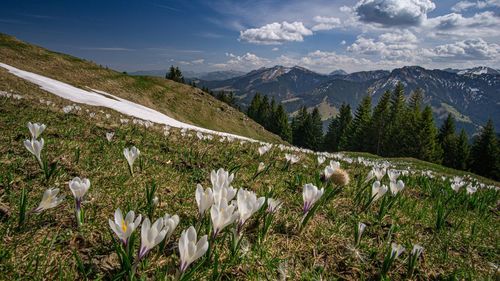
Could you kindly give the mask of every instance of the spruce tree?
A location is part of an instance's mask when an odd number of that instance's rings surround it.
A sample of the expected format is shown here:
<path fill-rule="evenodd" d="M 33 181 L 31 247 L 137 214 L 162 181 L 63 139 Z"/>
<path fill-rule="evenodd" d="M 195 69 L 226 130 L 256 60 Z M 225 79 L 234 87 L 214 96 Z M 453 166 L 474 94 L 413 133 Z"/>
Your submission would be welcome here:
<path fill-rule="evenodd" d="M 385 146 L 387 131 L 387 127 L 389 122 L 390 114 L 390 101 L 391 95 L 390 91 L 386 91 L 382 96 L 379 101 L 377 105 L 374 109 L 373 117 L 372 117 L 368 134 L 367 140 L 369 143 L 368 151 L 375 154 L 380 155 L 384 155 L 386 151 L 382 151 Z"/>
<path fill-rule="evenodd" d="M 496 135 L 495 135 L 493 122 L 490 118 L 479 134 L 474 140 L 471 151 L 471 170 L 476 173 L 496 180 L 500 180 L 500 156 L 499 147 Z"/>
<path fill-rule="evenodd" d="M 430 106 L 426 106 L 422 113 L 419 129 L 419 135 L 418 139 L 419 141 L 417 149 L 419 157 L 417 158 L 427 161 L 434 162 L 438 162 L 441 155 L 441 151 L 437 141 L 437 129 L 434 123 L 431 107 Z"/>
<path fill-rule="evenodd" d="M 368 151 L 367 138 L 368 134 L 367 133 L 370 125 L 371 119 L 371 97 L 368 95 L 364 97 L 356 110 L 354 117 L 347 134 L 346 139 L 347 148 L 352 151 Z"/>
<path fill-rule="evenodd" d="M 306 136 L 306 132 L 305 128 L 309 122 L 308 123 L 309 114 L 308 114 L 305 106 L 303 106 L 299 111 L 292 121 L 292 132 L 293 144 L 300 147 L 305 147 L 306 141 L 305 142 Z"/>
<path fill-rule="evenodd" d="M 323 142 L 323 133 L 321 116 L 317 107 L 316 106 L 310 116 L 311 120 L 311 134 L 308 139 L 307 146 L 309 148 L 317 151 L 320 149 Z"/>
<path fill-rule="evenodd" d="M 462 170 L 466 170 L 468 165 L 469 160 L 470 146 L 468 141 L 468 137 L 464 129 L 462 129 L 457 139 L 456 150 L 455 162 L 453 166 L 454 168 Z"/>
<path fill-rule="evenodd" d="M 267 96 L 265 95 L 264 95 L 261 101 L 260 105 L 257 110 L 257 122 L 259 123 L 266 128 L 269 128 L 270 110 L 269 100 Z"/>
<path fill-rule="evenodd" d="M 280 104 L 276 109 L 273 120 L 274 119 L 276 123 L 276 134 L 277 134 L 284 140 L 288 142 L 292 142 L 292 133 L 290 125 L 288 121 L 288 117 L 286 112 L 282 104 Z"/>
<path fill-rule="evenodd" d="M 340 107 L 338 115 L 336 117 L 332 118 L 329 124 L 327 133 L 324 138 L 324 150 L 332 152 L 342 150 L 341 144 L 342 140 L 346 139 L 346 132 L 349 127 L 352 120 L 352 116 L 350 106 L 344 103 Z"/>
<path fill-rule="evenodd" d="M 452 115 L 448 114 L 447 118 L 442 125 L 439 130 L 438 139 L 442 149 L 443 153 L 443 165 L 450 167 L 455 167 L 457 150 L 457 137 L 455 133 L 455 121 Z"/>
<path fill-rule="evenodd" d="M 260 108 L 261 102 L 261 97 L 260 93 L 256 93 L 253 98 L 250 105 L 247 110 L 247 114 L 250 118 L 259 123 L 258 120 L 259 119 L 257 115 L 258 113 L 258 109 Z"/>
<path fill-rule="evenodd" d="M 407 145 L 402 141 L 406 139 L 404 128 L 404 119 L 406 111 L 406 106 L 404 96 L 404 89 L 403 84 L 399 82 L 396 86 L 392 94 L 391 99 L 391 105 L 390 120 L 388 126 L 388 132 L 387 141 L 384 150 L 388 156 L 400 156 Z"/>
<path fill-rule="evenodd" d="M 405 123 L 406 125 L 404 130 L 405 140 L 402 142 L 407 146 L 404 150 L 407 156 L 418 158 L 418 152 L 416 148 L 418 147 L 418 130 L 421 120 L 421 110 L 423 99 L 423 93 L 421 89 L 417 88 L 410 96 L 408 104 L 408 109 L 406 114 Z"/>

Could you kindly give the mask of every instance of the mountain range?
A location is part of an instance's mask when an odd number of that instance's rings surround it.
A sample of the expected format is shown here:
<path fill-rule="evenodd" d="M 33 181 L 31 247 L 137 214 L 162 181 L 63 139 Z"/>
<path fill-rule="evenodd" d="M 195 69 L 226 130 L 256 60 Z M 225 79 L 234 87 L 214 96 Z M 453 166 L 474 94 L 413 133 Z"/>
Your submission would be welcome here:
<path fill-rule="evenodd" d="M 417 66 L 407 66 L 390 71 L 384 70 L 365 71 L 350 73 L 340 70 L 336 70 L 327 75 L 318 73 L 299 66 L 290 67 L 278 66 L 257 69 L 242 75 L 223 80 L 193 79 L 197 84 L 208 88 L 214 91 L 233 91 L 238 98 L 239 104 L 243 107 L 248 106 L 254 95 L 259 92 L 282 103 L 291 117 L 300 107 L 305 106 L 310 109 L 318 106 L 326 127 L 328 119 L 336 115 L 341 104 L 347 102 L 354 110 L 365 94 L 371 94 L 374 106 L 386 90 L 392 90 L 399 81 L 405 86 L 405 96 L 407 97 L 417 88 L 424 90 L 424 103 L 431 106 L 438 124 L 450 113 L 456 118 L 458 128 L 465 128 L 468 133 L 473 133 L 491 117 L 499 129 L 500 127 L 500 71 L 492 68 L 484 67 L 477 67 L 469 69 L 428 69 Z"/>
<path fill-rule="evenodd" d="M 246 72 L 239 71 L 233 70 L 225 70 L 223 71 L 202 72 L 184 71 L 182 72 L 184 77 L 192 80 L 195 79 L 199 79 L 207 81 L 216 81 L 229 79 L 246 74 Z M 128 73 L 131 75 L 140 76 L 149 76 L 164 77 L 169 70 L 163 69 L 165 70 L 144 70 L 132 72 Z"/>

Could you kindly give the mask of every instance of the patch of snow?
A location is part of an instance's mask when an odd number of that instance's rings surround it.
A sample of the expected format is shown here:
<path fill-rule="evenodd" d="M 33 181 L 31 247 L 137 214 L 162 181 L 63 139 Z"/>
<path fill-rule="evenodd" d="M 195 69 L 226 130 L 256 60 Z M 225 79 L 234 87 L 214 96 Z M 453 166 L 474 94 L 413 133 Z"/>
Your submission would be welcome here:
<path fill-rule="evenodd" d="M 31 82 L 39 86 L 44 90 L 65 99 L 78 103 L 109 108 L 124 114 L 145 120 L 174 127 L 194 130 L 212 134 L 252 141 L 256 141 L 255 140 L 241 136 L 228 133 L 220 132 L 207 129 L 184 123 L 167 116 L 164 114 L 150 108 L 144 106 L 121 98 L 102 91 L 96 90 L 89 91 L 74 87 L 66 83 L 37 74 L 22 70 L 0 62 L 0 66 L 6 69 L 14 75 Z"/>

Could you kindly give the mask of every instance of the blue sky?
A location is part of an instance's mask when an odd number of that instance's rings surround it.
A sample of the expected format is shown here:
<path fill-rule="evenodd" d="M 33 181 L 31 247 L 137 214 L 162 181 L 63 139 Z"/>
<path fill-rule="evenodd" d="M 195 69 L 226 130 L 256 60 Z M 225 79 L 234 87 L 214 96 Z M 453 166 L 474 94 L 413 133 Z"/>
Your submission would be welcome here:
<path fill-rule="evenodd" d="M 3 1 L 0 11 L 0 31 L 47 48 L 85 58 L 121 71 L 164 69 L 173 64 L 195 72 L 232 69 L 246 71 L 265 66 L 280 65 L 300 65 L 319 72 L 326 73 L 336 69 L 343 69 L 349 72 L 376 69 L 391 69 L 407 65 L 419 65 L 430 68 L 463 68 L 481 65 L 496 67 L 500 66 L 500 0 L 473 0 L 455 1 L 409 0 L 271 1 L 165 1 L 155 0 L 133 1 Z"/>

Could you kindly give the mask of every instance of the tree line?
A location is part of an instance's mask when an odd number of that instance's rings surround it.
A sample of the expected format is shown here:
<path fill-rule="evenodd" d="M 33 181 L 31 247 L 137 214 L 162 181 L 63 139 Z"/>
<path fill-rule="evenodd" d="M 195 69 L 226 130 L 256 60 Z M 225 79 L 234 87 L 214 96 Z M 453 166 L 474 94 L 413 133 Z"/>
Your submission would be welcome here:
<path fill-rule="evenodd" d="M 272 132 L 297 146 L 318 151 L 323 150 L 332 152 L 341 151 L 352 151 L 367 152 L 386 157 L 411 157 L 435 163 L 462 170 L 469 170 L 481 175 L 500 180 L 500 143 L 495 133 L 493 122 L 491 118 L 470 142 L 466 133 L 463 129 L 457 134 L 453 115 L 449 114 L 442 126 L 438 128 L 435 123 L 431 107 L 423 105 L 423 92 L 419 89 L 412 92 L 408 100 L 405 100 L 404 89 L 403 85 L 399 82 L 392 91 L 386 91 L 381 97 L 376 106 L 372 107 L 372 99 L 370 95 L 365 96 L 352 115 L 349 104 L 342 104 L 336 117 L 331 119 L 328 128 L 326 135 L 323 135 L 321 115 L 316 107 L 310 113 L 304 106 L 297 112 L 289 123 L 284 109 L 281 104 L 277 105 L 274 100 L 269 101 L 267 96 L 259 94 L 255 95 L 247 111 L 248 116 Z"/>

